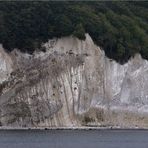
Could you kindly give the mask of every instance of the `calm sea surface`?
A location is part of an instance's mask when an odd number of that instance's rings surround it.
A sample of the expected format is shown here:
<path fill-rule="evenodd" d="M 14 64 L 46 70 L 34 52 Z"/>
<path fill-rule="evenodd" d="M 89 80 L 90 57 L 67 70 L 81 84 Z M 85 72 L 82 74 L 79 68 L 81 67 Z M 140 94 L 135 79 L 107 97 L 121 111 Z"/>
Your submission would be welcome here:
<path fill-rule="evenodd" d="M 0 133 L 0 148 L 148 148 L 148 130 L 36 130 L 28 131 L 22 130 L 10 131 L 12 130 L 5 131 L 1 130 Z"/>

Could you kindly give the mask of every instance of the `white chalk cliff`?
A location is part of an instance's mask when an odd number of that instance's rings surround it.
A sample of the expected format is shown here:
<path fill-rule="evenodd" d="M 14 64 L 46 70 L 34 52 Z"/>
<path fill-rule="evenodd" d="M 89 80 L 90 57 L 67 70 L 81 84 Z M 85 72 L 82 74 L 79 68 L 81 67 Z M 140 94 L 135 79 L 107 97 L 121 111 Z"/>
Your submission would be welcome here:
<path fill-rule="evenodd" d="M 106 126 L 135 127 L 135 126 L 142 127 L 148 127 L 148 61 L 142 59 L 140 55 L 136 55 L 125 64 L 121 65 L 106 57 L 103 51 L 97 46 L 93 42 L 90 36 L 87 33 L 85 42 L 73 37 L 65 37 L 58 39 L 49 40 L 49 42 L 43 45 L 46 47 L 46 52 L 36 52 L 32 55 L 22 53 L 15 49 L 10 53 L 6 53 L 1 46 L 0 49 L 0 126 L 22 127 L 70 127 L 93 126 Z"/>

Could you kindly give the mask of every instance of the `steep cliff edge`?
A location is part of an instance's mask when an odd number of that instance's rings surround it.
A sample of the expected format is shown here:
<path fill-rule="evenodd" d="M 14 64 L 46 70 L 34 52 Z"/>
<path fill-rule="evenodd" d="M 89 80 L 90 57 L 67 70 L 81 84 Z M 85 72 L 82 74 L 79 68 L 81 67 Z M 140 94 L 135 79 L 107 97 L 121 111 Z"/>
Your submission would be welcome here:
<path fill-rule="evenodd" d="M 15 50 L 9 54 L 7 53 L 0 46 L 0 120 L 1 126 L 22 127 L 66 127 L 97 126 L 109 126 L 107 125 L 126 127 L 148 127 L 148 62 L 142 59 L 140 55 L 135 55 L 135 57 L 128 61 L 128 63 L 121 65 L 112 60 L 107 58 L 102 50 L 94 44 L 90 36 L 86 34 L 86 41 L 81 41 L 72 37 L 63 37 L 65 38 L 51 40 L 44 45 L 46 48 L 46 52 L 36 52 L 32 55 L 22 53 L 17 50 Z"/>

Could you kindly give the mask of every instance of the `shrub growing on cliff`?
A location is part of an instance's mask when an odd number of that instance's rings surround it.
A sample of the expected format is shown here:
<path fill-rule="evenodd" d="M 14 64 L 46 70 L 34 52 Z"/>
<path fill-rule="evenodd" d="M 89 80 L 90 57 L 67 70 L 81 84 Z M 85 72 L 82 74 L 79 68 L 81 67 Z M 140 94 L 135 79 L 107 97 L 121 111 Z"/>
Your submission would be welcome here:
<path fill-rule="evenodd" d="M 83 24 L 78 24 L 76 27 L 74 32 L 73 33 L 74 36 L 82 40 L 85 40 L 85 31 L 82 25 Z"/>

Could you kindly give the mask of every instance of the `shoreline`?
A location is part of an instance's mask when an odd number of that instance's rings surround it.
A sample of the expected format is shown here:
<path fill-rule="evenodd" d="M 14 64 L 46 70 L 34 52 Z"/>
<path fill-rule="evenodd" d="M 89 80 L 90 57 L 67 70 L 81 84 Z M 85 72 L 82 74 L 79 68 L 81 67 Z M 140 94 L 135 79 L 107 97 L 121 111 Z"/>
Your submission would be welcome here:
<path fill-rule="evenodd" d="M 6 130 L 13 130 L 11 131 L 16 130 L 23 130 L 27 131 L 36 130 L 44 130 L 42 131 L 47 130 L 148 130 L 148 128 L 130 127 L 132 128 L 128 127 L 130 128 L 116 127 L 0 127 L 0 131 L 4 130 L 8 131 Z"/>

